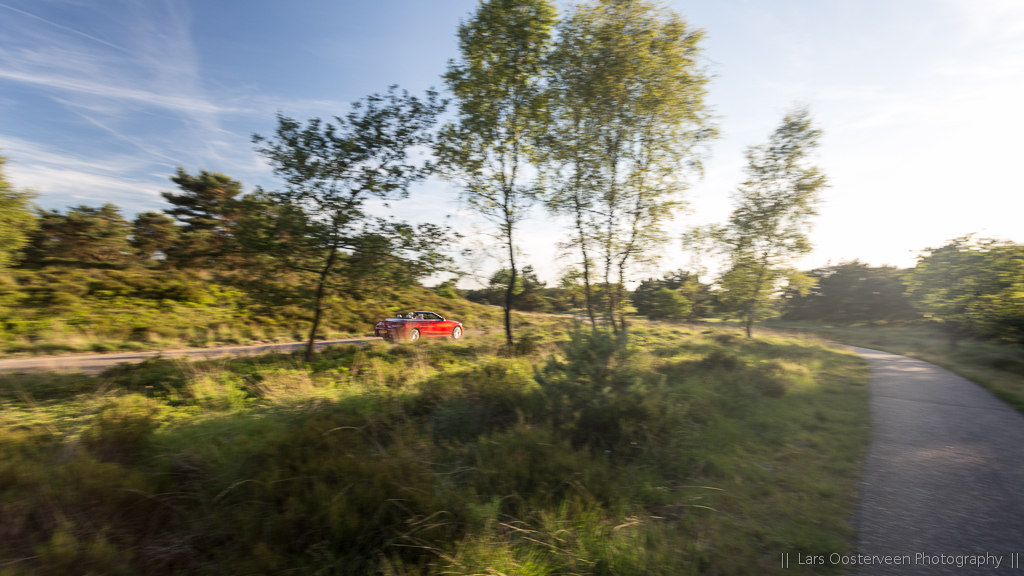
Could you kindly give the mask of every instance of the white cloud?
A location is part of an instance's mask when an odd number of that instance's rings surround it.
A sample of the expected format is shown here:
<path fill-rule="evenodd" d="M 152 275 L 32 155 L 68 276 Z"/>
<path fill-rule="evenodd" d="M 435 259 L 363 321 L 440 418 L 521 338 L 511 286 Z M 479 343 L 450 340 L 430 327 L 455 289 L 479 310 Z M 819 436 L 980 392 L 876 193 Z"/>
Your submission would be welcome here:
<path fill-rule="evenodd" d="M 58 152 L 21 139 L 1 138 L 0 145 L 4 155 L 10 159 L 5 168 L 10 180 L 18 187 L 28 188 L 45 194 L 36 201 L 47 208 L 62 208 L 68 205 L 81 203 L 91 205 L 113 202 L 131 212 L 152 209 L 153 204 L 160 201 L 159 191 L 174 188 L 165 177 L 149 179 L 140 178 L 140 171 L 145 168 L 145 163 L 130 155 L 126 155 L 97 159 Z"/>

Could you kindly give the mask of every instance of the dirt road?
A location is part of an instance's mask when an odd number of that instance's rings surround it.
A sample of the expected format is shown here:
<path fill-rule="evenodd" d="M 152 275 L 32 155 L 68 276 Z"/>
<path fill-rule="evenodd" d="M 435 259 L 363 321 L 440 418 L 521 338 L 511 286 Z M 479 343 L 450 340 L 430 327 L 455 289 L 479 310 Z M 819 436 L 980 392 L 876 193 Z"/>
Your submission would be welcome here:
<path fill-rule="evenodd" d="M 290 352 L 307 346 L 305 342 L 288 343 L 216 348 L 171 350 L 155 352 L 146 352 L 81 356 L 30 358 L 0 361 L 0 371 L 34 372 L 41 371 L 79 371 L 93 375 L 107 368 L 123 362 L 136 363 L 157 356 L 168 358 L 175 357 L 206 358 L 228 355 L 249 355 L 273 352 Z M 370 341 L 380 341 L 379 337 L 319 341 L 314 345 L 318 349 L 335 344 L 363 344 Z"/>
<path fill-rule="evenodd" d="M 871 364 L 872 441 L 863 466 L 862 489 L 856 528 L 860 534 L 856 553 L 868 556 L 872 562 L 850 571 L 855 574 L 1024 574 L 1019 562 L 1024 561 L 1024 416 L 968 380 L 923 361 L 863 348 L 852 348 Z M 885 564 L 885 555 L 910 560 L 910 565 Z"/>

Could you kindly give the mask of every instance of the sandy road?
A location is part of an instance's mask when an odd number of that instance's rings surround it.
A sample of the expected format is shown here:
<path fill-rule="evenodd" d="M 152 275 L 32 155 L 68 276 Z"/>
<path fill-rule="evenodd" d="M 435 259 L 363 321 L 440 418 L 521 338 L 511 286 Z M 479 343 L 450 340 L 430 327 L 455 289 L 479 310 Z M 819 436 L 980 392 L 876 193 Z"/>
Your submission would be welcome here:
<path fill-rule="evenodd" d="M 1024 559 L 1024 416 L 972 382 L 926 362 L 879 351 L 851 347 L 871 364 L 872 439 L 863 467 L 861 494 L 856 520 L 859 539 L 856 553 L 876 557 L 883 562 L 860 566 L 851 572 L 866 575 L 886 574 L 1024 574 L 1020 564 Z M 910 565 L 884 564 L 884 556 L 910 557 Z"/>
<path fill-rule="evenodd" d="M 0 360 L 0 371 L 34 372 L 45 371 L 79 371 L 93 375 L 120 363 L 137 363 L 158 356 L 169 358 L 175 357 L 206 358 L 229 355 L 251 355 L 272 352 L 289 352 L 306 347 L 306 342 L 196 349 L 168 350 L 164 351 L 80 356 L 30 358 L 10 360 Z M 371 341 L 381 341 L 376 337 L 321 341 L 314 343 L 317 349 L 336 344 L 364 344 Z"/>

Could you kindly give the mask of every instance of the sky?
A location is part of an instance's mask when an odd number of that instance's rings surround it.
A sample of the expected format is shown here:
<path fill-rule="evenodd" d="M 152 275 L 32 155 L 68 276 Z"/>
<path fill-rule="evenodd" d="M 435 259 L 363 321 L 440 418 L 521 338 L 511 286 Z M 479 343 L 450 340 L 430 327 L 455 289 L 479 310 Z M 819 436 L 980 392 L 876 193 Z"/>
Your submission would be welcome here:
<path fill-rule="evenodd" d="M 246 190 L 283 186 L 253 149 L 251 134 L 272 134 L 277 112 L 299 119 L 345 115 L 351 102 L 395 84 L 416 94 L 437 86 L 449 59 L 457 57 L 456 28 L 477 7 L 477 0 L 294 0 L 288 3 L 255 0 L 0 0 L 0 145 L 12 183 L 39 192 L 38 205 L 50 209 L 115 202 L 127 216 L 167 207 L 158 193 L 175 189 L 168 179 L 178 166 L 221 172 L 243 182 Z M 797 264 L 806 269 L 856 258 L 874 265 L 912 266 L 921 250 L 970 233 L 1024 242 L 1024 181 L 1018 175 L 1024 141 L 1024 2 L 1017 0 L 775 0 L 665 2 L 693 26 L 705 29 L 704 63 L 714 77 L 707 92 L 722 135 L 713 145 L 704 175 L 688 192 L 689 210 L 668 224 L 674 237 L 693 225 L 725 221 L 742 174 L 745 147 L 765 142 L 786 111 L 798 103 L 808 105 L 824 134 L 816 161 L 830 180 L 811 238 L 816 249 Z M 392 204 L 396 217 L 415 222 L 447 222 L 465 234 L 466 242 L 488 247 L 487 227 L 458 203 L 458 190 L 448 183 L 432 180 L 413 186 L 408 199 Z M 537 209 L 522 226 L 519 249 L 543 280 L 553 283 L 570 260 L 556 253 L 562 225 Z M 665 246 L 659 270 L 636 270 L 633 280 L 690 264 L 678 241 Z M 459 286 L 469 287 L 500 265 L 485 258 L 465 263 Z"/>

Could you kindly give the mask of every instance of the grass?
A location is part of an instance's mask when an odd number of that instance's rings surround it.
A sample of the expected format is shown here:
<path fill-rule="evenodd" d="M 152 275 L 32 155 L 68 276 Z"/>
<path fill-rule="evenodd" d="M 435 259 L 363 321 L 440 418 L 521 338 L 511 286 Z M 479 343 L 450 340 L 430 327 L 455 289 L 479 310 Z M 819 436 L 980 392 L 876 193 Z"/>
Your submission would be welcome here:
<path fill-rule="evenodd" d="M 522 317 L 518 358 L 506 358 L 500 332 L 452 342 L 332 347 L 310 364 L 284 354 L 185 363 L 161 358 L 119 367 L 94 378 L 75 374 L 0 375 L 0 575 L 85 573 L 128 574 L 777 574 L 781 552 L 820 554 L 849 551 L 855 483 L 868 434 L 867 370 L 860 358 L 804 337 L 765 336 L 748 342 L 735 332 L 638 325 L 628 337 L 618 338 L 552 318 Z M 786 574 L 837 570 L 794 565 Z"/>
<path fill-rule="evenodd" d="M 116 269 L 93 269 L 55 266 L 37 270 L 13 270 L 0 277 L 0 357 L 211 347 L 304 340 L 308 335 L 311 314 L 308 301 L 293 294 L 251 294 L 217 281 L 210 272 L 199 270 L 167 270 L 140 268 Z M 366 335 L 376 321 L 398 310 L 431 309 L 472 326 L 498 325 L 500 311 L 460 299 L 445 299 L 424 288 L 410 287 L 397 291 L 382 290 L 375 297 L 358 300 L 333 296 L 326 300 L 323 321 L 317 337 L 329 339 Z M 274 286 L 280 293 L 288 287 Z"/>
<path fill-rule="evenodd" d="M 956 373 L 982 386 L 1018 410 L 1024 413 L 1024 347 L 968 339 L 960 342 L 955 350 L 951 350 L 948 337 L 937 329 L 929 326 L 831 326 L 805 322 L 771 322 L 768 327 L 799 333 L 809 333 L 838 342 L 918 358 Z"/>

